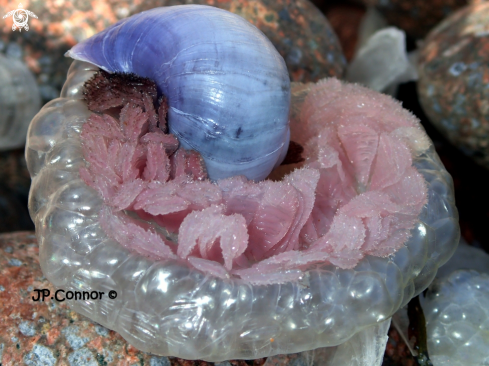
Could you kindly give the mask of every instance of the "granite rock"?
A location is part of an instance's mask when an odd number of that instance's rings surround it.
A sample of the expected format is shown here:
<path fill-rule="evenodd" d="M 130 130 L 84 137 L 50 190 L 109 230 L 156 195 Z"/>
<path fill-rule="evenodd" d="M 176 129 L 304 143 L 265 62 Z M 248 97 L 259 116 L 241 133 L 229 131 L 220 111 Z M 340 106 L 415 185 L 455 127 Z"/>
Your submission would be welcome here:
<path fill-rule="evenodd" d="M 367 5 L 376 7 L 386 18 L 390 24 L 406 31 L 409 36 L 416 38 L 422 38 L 435 26 L 446 17 L 455 11 L 471 2 L 470 0 L 361 0 Z M 480 2 L 485 0 L 472 0 L 472 2 Z"/>
<path fill-rule="evenodd" d="M 482 166 L 489 168 L 489 90 L 487 86 L 489 82 L 489 3 L 486 2 L 461 9 L 436 27 L 427 37 L 420 51 L 418 63 L 419 82 L 418 89 L 421 105 L 431 121 L 452 143 Z"/>

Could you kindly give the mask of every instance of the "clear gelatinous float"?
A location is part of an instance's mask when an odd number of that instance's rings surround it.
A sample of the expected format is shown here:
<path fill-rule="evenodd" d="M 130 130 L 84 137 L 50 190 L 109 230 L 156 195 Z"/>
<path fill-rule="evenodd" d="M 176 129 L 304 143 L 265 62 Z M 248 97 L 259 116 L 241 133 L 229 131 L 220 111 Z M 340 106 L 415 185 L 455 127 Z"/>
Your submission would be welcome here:
<path fill-rule="evenodd" d="M 100 224 L 100 213 L 105 205 L 98 192 L 86 185 L 80 177 L 80 168 L 85 167 L 80 134 L 90 114 L 83 99 L 82 86 L 98 68 L 85 62 L 75 61 L 69 71 L 67 81 L 59 98 L 47 104 L 31 123 L 26 150 L 28 166 L 33 179 L 29 204 L 31 215 L 35 223 L 40 246 L 40 262 L 46 277 L 56 286 L 66 290 L 117 291 L 117 299 L 78 301 L 71 303 L 73 309 L 118 332 L 137 348 L 157 354 L 212 361 L 240 358 L 250 359 L 341 344 L 362 329 L 385 320 L 430 284 L 439 266 L 450 257 L 458 241 L 459 232 L 451 178 L 442 165 L 420 126 L 391 128 L 391 132 L 405 148 L 400 153 L 410 150 L 414 177 L 420 174 L 426 183 L 421 211 L 415 218 L 408 233 L 403 229 L 401 237 L 407 238 L 384 252 L 372 250 L 377 256 L 368 255 L 368 248 L 353 262 L 330 259 L 320 263 L 301 257 L 307 265 L 292 268 L 293 280 L 287 281 L 270 280 L 265 284 L 233 272 L 226 278 L 220 278 L 198 270 L 182 258 L 155 260 L 134 252 L 107 236 Z M 312 156 L 318 147 L 326 151 L 328 147 L 317 133 L 323 129 L 314 110 L 341 104 L 341 90 L 352 88 L 334 80 L 328 80 L 315 85 L 294 85 L 292 89 L 291 139 L 305 147 L 305 156 Z M 407 115 L 393 99 L 362 88 L 349 94 L 351 108 L 365 108 L 365 118 L 384 113 L 387 117 L 380 118 L 387 125 Z M 359 178 L 354 184 L 355 198 L 369 190 L 371 183 L 367 172 L 349 167 Z M 286 168 L 282 167 L 271 173 L 278 179 L 288 180 Z M 310 159 L 294 166 L 320 171 L 321 166 L 306 167 Z M 341 133 L 354 139 L 356 135 L 347 128 Z M 389 186 L 387 181 L 377 180 L 375 184 Z M 365 158 L 374 166 L 375 155 Z M 329 97 L 340 98 L 334 102 L 323 102 Z M 288 268 L 277 266 L 281 276 Z M 364 161 L 361 154 L 351 160 Z"/>
<path fill-rule="evenodd" d="M 489 274 L 464 269 L 452 272 L 449 276 L 443 279 L 435 279 L 422 300 L 423 311 L 426 315 L 426 328 L 428 339 L 428 347 L 430 358 L 435 366 L 448 365 L 452 366 L 473 365 L 483 365 L 489 362 L 487 347 L 489 343 Z"/>

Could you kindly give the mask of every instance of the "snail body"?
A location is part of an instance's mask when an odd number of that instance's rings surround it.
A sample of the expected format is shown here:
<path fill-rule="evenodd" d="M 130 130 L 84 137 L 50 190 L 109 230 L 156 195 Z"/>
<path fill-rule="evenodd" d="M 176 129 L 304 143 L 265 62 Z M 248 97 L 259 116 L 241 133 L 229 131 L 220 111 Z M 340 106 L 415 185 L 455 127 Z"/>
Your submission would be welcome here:
<path fill-rule="evenodd" d="M 72 58 L 89 62 L 109 72 L 132 73 L 155 80 L 160 94 L 167 96 L 169 105 L 168 122 L 170 132 L 178 138 L 182 147 L 198 151 L 204 159 L 209 176 L 213 180 L 244 174 L 248 179 L 263 180 L 283 159 L 288 147 L 289 132 L 288 121 L 290 94 L 290 81 L 285 63 L 268 39 L 256 28 L 241 17 L 222 10 L 206 6 L 175 6 L 150 10 L 123 20 L 74 47 L 68 54 Z"/>

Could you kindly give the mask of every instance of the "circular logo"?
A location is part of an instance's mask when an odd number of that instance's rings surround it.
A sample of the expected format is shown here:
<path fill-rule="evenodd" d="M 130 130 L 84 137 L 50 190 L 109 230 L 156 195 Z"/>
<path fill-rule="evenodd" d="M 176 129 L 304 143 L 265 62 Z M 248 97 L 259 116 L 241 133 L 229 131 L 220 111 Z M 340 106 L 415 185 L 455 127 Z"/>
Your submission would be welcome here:
<path fill-rule="evenodd" d="M 13 15 L 13 19 L 14 25 L 18 27 L 19 28 L 23 28 L 27 26 L 27 30 L 28 29 L 28 25 L 27 24 L 28 20 L 28 16 L 27 12 L 23 9 L 16 9 Z"/>
<path fill-rule="evenodd" d="M 9 12 L 2 18 L 4 19 L 8 17 L 12 16 L 13 20 L 12 30 L 14 31 L 18 28 L 20 33 L 23 29 L 27 31 L 29 30 L 28 19 L 29 21 L 29 16 L 36 18 L 38 18 L 34 13 L 26 9 L 22 9 L 22 4 L 19 4 L 18 9 Z"/>

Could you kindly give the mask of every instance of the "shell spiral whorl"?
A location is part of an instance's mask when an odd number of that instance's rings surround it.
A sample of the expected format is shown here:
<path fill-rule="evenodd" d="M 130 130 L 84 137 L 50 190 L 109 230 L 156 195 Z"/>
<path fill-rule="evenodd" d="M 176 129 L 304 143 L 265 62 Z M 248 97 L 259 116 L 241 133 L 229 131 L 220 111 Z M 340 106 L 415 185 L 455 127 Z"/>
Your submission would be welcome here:
<path fill-rule="evenodd" d="M 176 135 L 184 148 L 197 150 L 205 160 L 209 176 L 213 180 L 244 174 L 248 179 L 259 180 L 264 179 L 276 165 L 280 164 L 287 150 L 289 134 L 288 120 L 290 96 L 290 82 L 285 62 L 267 38 L 256 28 L 241 17 L 216 8 L 196 5 L 159 8 L 144 12 L 123 20 L 102 32 L 75 46 L 67 55 L 75 59 L 92 63 L 109 72 L 128 72 L 155 80 L 159 92 L 167 96 L 169 106 L 168 121 L 170 132 Z"/>

